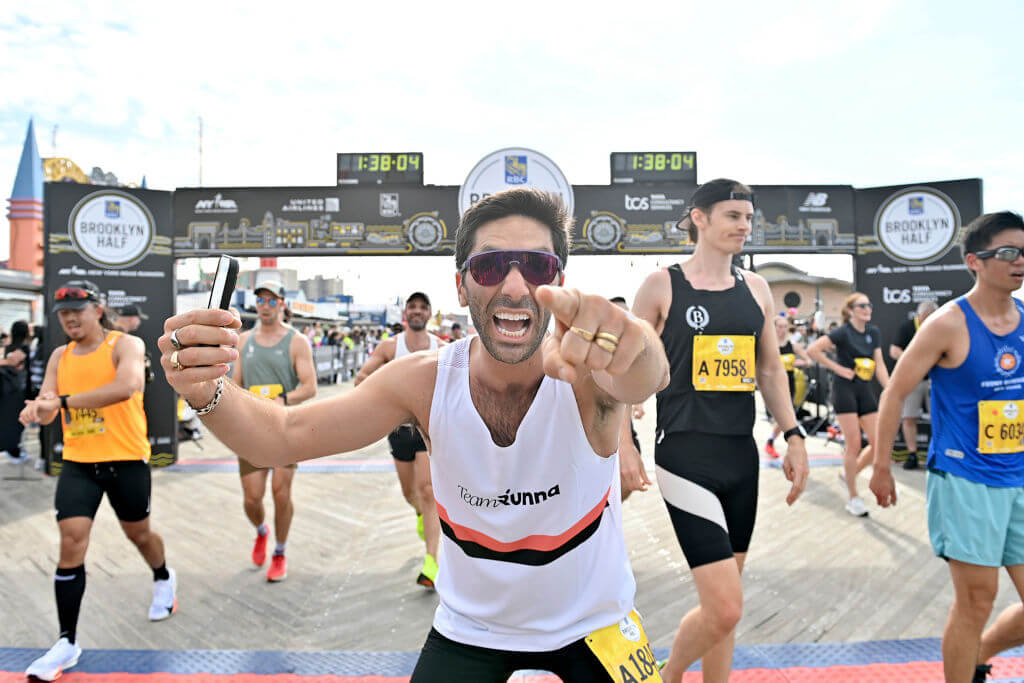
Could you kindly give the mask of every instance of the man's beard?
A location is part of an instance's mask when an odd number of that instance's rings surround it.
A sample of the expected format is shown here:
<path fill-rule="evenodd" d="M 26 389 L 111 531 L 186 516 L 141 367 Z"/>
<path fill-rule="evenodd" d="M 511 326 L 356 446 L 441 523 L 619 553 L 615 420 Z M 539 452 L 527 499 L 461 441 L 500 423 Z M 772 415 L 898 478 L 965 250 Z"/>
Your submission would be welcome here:
<path fill-rule="evenodd" d="M 482 343 L 492 357 L 504 363 L 515 364 L 525 361 L 532 357 L 542 343 L 550 322 L 551 312 L 545 309 L 543 317 L 539 316 L 538 308 L 532 298 L 526 297 L 515 303 L 507 296 L 491 302 L 490 306 L 470 297 L 467 290 L 467 296 L 472 320 Z M 493 323 L 491 309 L 502 307 L 530 310 L 535 316 L 531 324 L 538 327 L 529 331 L 533 338 L 529 343 L 519 346 L 515 352 L 503 352 L 500 346 L 500 342 L 493 337 Z"/>

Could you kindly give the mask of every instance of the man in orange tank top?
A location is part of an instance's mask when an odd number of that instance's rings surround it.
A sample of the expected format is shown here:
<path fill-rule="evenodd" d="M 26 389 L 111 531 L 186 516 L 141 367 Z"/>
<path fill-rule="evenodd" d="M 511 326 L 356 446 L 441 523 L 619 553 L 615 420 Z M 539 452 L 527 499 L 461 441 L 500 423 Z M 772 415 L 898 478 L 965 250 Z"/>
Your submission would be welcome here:
<path fill-rule="evenodd" d="M 163 541 L 149 526 L 151 482 L 148 460 L 151 453 L 142 401 L 145 375 L 143 340 L 111 329 L 98 287 L 87 280 L 70 281 L 56 291 L 54 306 L 69 342 L 55 349 L 49 359 L 38 399 L 27 402 L 20 418 L 23 423 L 50 424 L 60 415 L 63 434 L 62 468 L 56 488 L 55 505 L 61 540 L 59 561 L 54 579 L 60 634 L 56 644 L 27 668 L 26 675 L 51 682 L 77 663 L 81 650 L 76 637 L 77 620 L 86 584 L 84 562 L 94 517 L 105 492 L 127 537 L 134 543 L 154 573 L 154 591 L 148 619 L 155 621 L 166 619 L 177 610 L 175 572 L 166 566 Z"/>

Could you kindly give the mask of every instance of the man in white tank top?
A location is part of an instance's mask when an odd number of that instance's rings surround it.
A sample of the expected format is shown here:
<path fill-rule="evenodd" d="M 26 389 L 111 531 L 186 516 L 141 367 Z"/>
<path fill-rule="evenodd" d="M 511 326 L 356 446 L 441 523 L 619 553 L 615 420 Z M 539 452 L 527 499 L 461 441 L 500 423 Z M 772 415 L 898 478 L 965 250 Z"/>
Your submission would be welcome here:
<path fill-rule="evenodd" d="M 622 533 L 617 451 L 624 410 L 668 384 L 669 368 L 662 344 L 651 326 L 599 296 L 562 288 L 572 220 L 558 196 L 523 187 L 486 197 L 466 211 L 457 230 L 455 283 L 461 303 L 469 307 L 478 335 L 429 353 L 415 353 L 388 363 L 351 392 L 314 404 L 288 408 L 257 400 L 220 379 L 223 365 L 234 361 L 236 319 L 221 310 L 196 310 L 168 319 L 159 347 L 169 382 L 202 416 L 207 427 L 230 447 L 266 466 L 354 450 L 369 445 L 404 423 L 415 422 L 430 444 L 434 491 L 442 528 L 443 560 L 437 583 L 440 604 L 411 683 L 459 680 L 480 683 L 504 681 L 517 669 L 547 669 L 568 682 L 661 680 L 633 603 L 635 587 Z M 184 347 L 170 364 L 172 330 Z M 552 334 L 547 333 L 552 314 L 557 321 Z"/>
<path fill-rule="evenodd" d="M 424 562 L 416 583 L 432 589 L 438 573 L 437 563 L 440 528 L 432 487 L 428 448 L 415 426 L 410 424 L 401 426 L 387 436 L 403 496 L 417 514 L 417 530 L 426 547 Z M 404 314 L 407 327 L 404 331 L 383 341 L 375 350 L 360 370 L 353 383 L 357 386 L 373 373 L 387 363 L 415 352 L 437 349 L 444 341 L 425 329 L 433 313 L 429 297 L 424 292 L 414 292 L 406 300 Z"/>

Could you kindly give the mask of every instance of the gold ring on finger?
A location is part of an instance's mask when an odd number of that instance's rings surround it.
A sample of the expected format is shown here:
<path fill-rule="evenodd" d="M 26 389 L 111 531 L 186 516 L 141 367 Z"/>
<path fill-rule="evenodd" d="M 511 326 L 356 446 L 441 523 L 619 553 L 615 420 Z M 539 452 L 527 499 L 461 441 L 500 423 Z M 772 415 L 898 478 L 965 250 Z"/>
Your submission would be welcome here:
<path fill-rule="evenodd" d="M 607 341 L 617 346 L 620 341 L 619 337 L 607 332 L 600 332 L 594 335 L 597 339 L 602 339 Z"/>
<path fill-rule="evenodd" d="M 594 333 L 575 326 L 570 327 L 570 332 L 574 333 L 588 342 L 592 342 L 595 337 Z"/>
<path fill-rule="evenodd" d="M 615 353 L 618 344 L 604 337 L 599 336 L 595 339 L 593 343 L 605 351 L 611 354 Z"/>
<path fill-rule="evenodd" d="M 178 371 L 181 371 L 185 369 L 185 366 L 181 364 L 178 357 L 180 352 L 176 351 L 173 351 L 170 357 L 170 361 L 172 368 Z"/>

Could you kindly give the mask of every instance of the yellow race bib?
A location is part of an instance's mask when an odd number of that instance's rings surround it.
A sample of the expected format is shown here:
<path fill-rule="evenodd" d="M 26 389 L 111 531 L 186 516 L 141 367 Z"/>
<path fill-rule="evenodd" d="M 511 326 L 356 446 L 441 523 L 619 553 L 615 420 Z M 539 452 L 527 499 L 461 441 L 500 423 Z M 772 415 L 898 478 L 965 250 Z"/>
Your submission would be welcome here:
<path fill-rule="evenodd" d="M 601 662 L 613 681 L 620 683 L 645 681 L 646 682 L 662 682 L 656 659 L 645 634 L 638 611 L 633 610 L 629 615 L 617 623 L 593 632 L 585 638 L 586 644 Z"/>
<path fill-rule="evenodd" d="M 694 388 L 699 391 L 755 391 L 755 338 L 751 335 L 695 335 L 693 345 L 692 379 Z"/>
<path fill-rule="evenodd" d="M 855 376 L 865 381 L 870 381 L 874 376 L 876 363 L 873 358 L 859 357 L 855 359 Z"/>
<path fill-rule="evenodd" d="M 1001 401 L 978 401 L 979 429 L 978 451 L 985 454 L 1018 453 L 1024 450 L 1024 402 L 1007 400 Z"/>
<path fill-rule="evenodd" d="M 795 360 L 796 356 L 792 353 L 788 353 L 786 354 L 782 354 L 781 358 L 786 372 L 793 372 L 795 365 Z"/>
<path fill-rule="evenodd" d="M 250 386 L 249 391 L 261 397 L 273 400 L 284 392 L 283 386 L 280 384 L 270 384 L 268 385 L 254 385 Z"/>
<path fill-rule="evenodd" d="M 75 409 L 66 410 L 63 428 L 64 439 L 95 435 L 106 433 L 102 408 L 91 408 Z"/>

